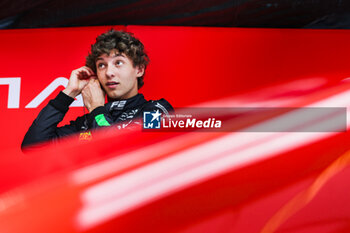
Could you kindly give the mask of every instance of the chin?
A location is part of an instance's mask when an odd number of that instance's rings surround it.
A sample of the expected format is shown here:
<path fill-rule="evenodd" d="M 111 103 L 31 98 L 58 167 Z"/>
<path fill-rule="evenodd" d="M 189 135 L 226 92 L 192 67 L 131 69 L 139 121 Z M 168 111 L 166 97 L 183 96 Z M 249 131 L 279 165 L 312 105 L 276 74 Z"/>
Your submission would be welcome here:
<path fill-rule="evenodd" d="M 120 95 L 113 93 L 115 94 L 107 94 L 108 98 L 108 100 L 117 100 L 121 99 L 122 95 Z"/>

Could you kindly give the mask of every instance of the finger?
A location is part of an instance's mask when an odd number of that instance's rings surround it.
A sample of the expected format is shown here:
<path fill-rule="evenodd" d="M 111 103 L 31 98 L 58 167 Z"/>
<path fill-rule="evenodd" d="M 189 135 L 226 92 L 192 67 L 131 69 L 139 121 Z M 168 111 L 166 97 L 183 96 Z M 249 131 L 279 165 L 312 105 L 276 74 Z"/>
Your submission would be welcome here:
<path fill-rule="evenodd" d="M 85 72 L 88 76 L 94 75 L 93 74 L 92 70 L 87 67 L 81 67 L 81 71 Z"/>
<path fill-rule="evenodd" d="M 79 67 L 79 72 L 85 77 L 91 78 L 89 77 L 95 75 L 95 73 L 88 67 L 84 66 L 80 68 Z"/>
<path fill-rule="evenodd" d="M 79 79 L 89 79 L 91 75 L 90 75 L 88 71 L 84 69 L 83 69 L 79 70 L 79 71 L 78 75 Z"/>
<path fill-rule="evenodd" d="M 94 71 L 89 67 L 85 66 L 83 67 L 88 71 L 90 76 L 91 76 L 95 75 Z"/>
<path fill-rule="evenodd" d="M 87 78 L 88 76 L 88 78 L 93 75 L 95 75 L 93 71 L 88 67 L 85 66 L 81 67 L 73 71 L 75 73 L 80 77 Z"/>

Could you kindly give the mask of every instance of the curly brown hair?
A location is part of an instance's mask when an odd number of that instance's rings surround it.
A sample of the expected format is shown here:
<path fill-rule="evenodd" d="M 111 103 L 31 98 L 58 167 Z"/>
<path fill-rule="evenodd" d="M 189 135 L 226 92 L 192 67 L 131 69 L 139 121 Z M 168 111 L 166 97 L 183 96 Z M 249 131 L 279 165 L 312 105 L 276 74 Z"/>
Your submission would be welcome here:
<path fill-rule="evenodd" d="M 135 67 L 139 66 L 146 68 L 149 62 L 149 58 L 144 48 L 144 45 L 136 38 L 131 33 L 123 31 L 119 31 L 112 29 L 98 36 L 95 43 L 91 45 L 91 50 L 86 58 L 86 66 L 90 67 L 96 74 L 96 59 L 100 56 L 104 54 L 109 55 L 112 50 L 116 49 L 118 52 L 123 53 L 130 59 L 132 60 L 134 68 Z M 142 87 L 144 83 L 143 79 L 144 75 L 142 77 L 138 77 L 138 90 Z"/>

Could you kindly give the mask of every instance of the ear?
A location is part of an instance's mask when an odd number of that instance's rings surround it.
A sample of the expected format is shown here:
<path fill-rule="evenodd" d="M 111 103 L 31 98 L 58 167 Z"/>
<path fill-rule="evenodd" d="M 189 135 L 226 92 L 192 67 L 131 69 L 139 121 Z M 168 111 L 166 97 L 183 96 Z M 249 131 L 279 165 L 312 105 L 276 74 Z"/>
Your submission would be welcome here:
<path fill-rule="evenodd" d="M 145 69 L 144 65 L 141 65 L 136 67 L 137 77 L 142 77 L 144 74 Z"/>

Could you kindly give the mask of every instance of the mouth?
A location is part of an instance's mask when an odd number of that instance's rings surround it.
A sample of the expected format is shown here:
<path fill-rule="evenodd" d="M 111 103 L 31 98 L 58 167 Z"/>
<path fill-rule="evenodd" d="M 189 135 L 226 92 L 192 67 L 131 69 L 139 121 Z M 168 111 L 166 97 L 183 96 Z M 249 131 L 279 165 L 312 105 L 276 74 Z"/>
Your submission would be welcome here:
<path fill-rule="evenodd" d="M 106 83 L 106 86 L 110 88 L 116 88 L 119 84 L 119 82 L 110 81 Z"/>

